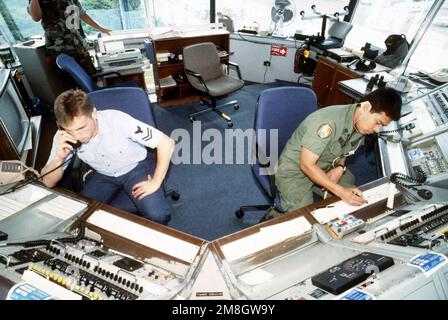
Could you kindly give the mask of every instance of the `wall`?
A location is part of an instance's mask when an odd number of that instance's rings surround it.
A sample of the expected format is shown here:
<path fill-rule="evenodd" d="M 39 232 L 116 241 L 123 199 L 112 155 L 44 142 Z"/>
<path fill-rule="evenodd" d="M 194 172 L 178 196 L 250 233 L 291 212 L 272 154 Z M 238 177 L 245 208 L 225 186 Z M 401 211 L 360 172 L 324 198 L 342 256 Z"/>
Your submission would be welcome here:
<path fill-rule="evenodd" d="M 234 53 L 230 57 L 231 61 L 239 64 L 243 79 L 249 81 L 263 83 L 273 82 L 278 80 L 297 82 L 299 74 L 293 72 L 294 64 L 294 59 L 297 48 L 301 46 L 302 42 L 291 40 L 277 39 L 269 37 L 254 36 L 245 34 L 243 40 L 238 33 L 230 34 L 230 48 Z M 281 56 L 272 56 L 270 60 L 271 45 L 279 45 L 287 47 L 287 54 L 285 57 Z M 271 64 L 266 73 L 264 78 L 266 68 L 262 62 L 271 60 Z"/>

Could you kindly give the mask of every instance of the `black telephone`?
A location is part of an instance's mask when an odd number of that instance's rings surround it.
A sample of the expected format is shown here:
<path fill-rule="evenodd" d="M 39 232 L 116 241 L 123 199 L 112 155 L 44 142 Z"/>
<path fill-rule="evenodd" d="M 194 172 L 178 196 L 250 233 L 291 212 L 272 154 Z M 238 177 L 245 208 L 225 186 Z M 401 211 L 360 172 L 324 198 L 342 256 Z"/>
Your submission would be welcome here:
<path fill-rule="evenodd" d="M 71 145 L 73 148 L 73 149 L 77 149 L 83 144 L 78 140 L 74 143 L 70 141 L 67 141 L 67 143 Z"/>

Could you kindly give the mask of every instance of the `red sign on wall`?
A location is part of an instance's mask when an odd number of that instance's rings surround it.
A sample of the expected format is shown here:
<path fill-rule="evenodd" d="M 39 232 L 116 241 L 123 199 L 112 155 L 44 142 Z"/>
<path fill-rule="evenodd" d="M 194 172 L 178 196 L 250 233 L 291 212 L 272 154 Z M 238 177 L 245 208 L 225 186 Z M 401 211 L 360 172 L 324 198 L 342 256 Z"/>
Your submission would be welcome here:
<path fill-rule="evenodd" d="M 287 54 L 288 48 L 283 46 L 273 45 L 271 45 L 271 55 L 276 56 L 287 56 Z"/>

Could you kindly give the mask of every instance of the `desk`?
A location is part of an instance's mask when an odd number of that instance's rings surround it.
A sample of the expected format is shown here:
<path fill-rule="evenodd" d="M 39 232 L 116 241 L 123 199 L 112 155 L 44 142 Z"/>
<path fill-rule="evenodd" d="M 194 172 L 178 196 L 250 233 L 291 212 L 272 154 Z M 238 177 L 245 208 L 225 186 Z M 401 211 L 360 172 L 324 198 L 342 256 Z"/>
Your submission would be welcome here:
<path fill-rule="evenodd" d="M 136 68 L 118 71 L 126 81 L 132 81 L 134 82 L 146 92 L 147 92 L 147 88 L 144 76 L 144 72 L 143 68 L 139 67 L 141 68 Z M 122 82 L 122 80 L 117 76 L 113 75 L 109 75 L 104 77 L 102 81 L 104 86 L 116 85 Z"/>
<path fill-rule="evenodd" d="M 319 56 L 312 87 L 313 90 L 316 94 L 317 100 L 319 107 L 323 107 L 338 104 L 350 104 L 354 102 L 352 97 L 346 95 L 338 90 L 338 84 L 340 81 L 362 77 L 361 74 L 352 70 L 330 58 Z"/>
<path fill-rule="evenodd" d="M 365 78 L 358 78 L 354 79 L 346 80 L 338 82 L 338 89 L 343 93 L 349 97 L 350 97 L 356 101 L 360 101 L 362 97 L 366 94 L 366 89 L 368 82 Z M 376 89 L 377 88 L 376 84 L 372 90 L 372 91 Z"/>
<path fill-rule="evenodd" d="M 339 63 L 332 59 L 327 57 L 319 56 L 312 88 L 316 94 L 319 107 L 340 104 L 351 104 L 360 99 L 365 93 L 365 88 L 367 84 L 367 81 L 361 77 L 368 72 L 353 70 L 354 66 L 349 66 L 350 63 Z M 390 69 L 377 63 L 377 68 L 369 72 L 377 72 L 390 70 Z M 357 88 L 357 90 L 352 90 L 346 86 L 341 86 L 340 83 L 345 83 L 354 84 L 353 86 Z"/>

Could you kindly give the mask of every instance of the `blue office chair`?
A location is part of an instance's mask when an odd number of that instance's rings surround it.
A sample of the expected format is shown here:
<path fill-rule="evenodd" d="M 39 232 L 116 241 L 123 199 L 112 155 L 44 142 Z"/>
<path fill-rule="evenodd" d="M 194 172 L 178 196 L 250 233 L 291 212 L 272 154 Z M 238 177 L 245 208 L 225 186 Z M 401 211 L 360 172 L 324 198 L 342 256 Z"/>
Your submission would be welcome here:
<path fill-rule="evenodd" d="M 113 71 L 103 72 L 97 73 L 91 76 L 87 74 L 84 70 L 73 57 L 64 53 L 60 53 L 56 59 L 56 63 L 59 68 L 67 73 L 75 80 L 77 84 L 81 89 L 87 93 L 93 92 L 99 90 L 106 88 L 117 87 L 139 87 L 135 82 L 125 80 L 120 73 Z M 115 75 L 119 77 L 122 82 L 118 84 L 105 87 L 100 87 L 96 85 L 96 79 L 103 77 L 108 75 Z"/>
<path fill-rule="evenodd" d="M 108 88 L 106 89 L 92 92 L 88 94 L 90 98 L 97 110 L 113 109 L 124 112 L 137 119 L 154 127 L 156 126 L 152 109 L 146 94 L 141 88 Z M 117 208 L 133 213 L 137 213 L 138 209 L 129 197 L 124 191 L 121 191 L 114 199 L 110 205 Z M 75 191 L 79 192 L 84 181 L 81 176 L 85 175 L 87 165 L 83 164 L 79 158 L 74 159 L 77 163 L 73 165 L 78 170 L 73 170 L 74 187 Z M 174 189 L 165 190 L 165 195 L 170 197 L 174 200 L 178 200 L 180 196 Z M 150 156 L 154 157 L 157 155 L 149 150 Z M 156 170 L 153 166 L 152 170 Z"/>
<path fill-rule="evenodd" d="M 269 211 L 273 209 L 279 212 L 283 213 L 280 197 L 275 184 L 275 169 L 268 170 L 268 168 L 276 168 L 278 163 L 266 163 L 266 155 L 271 156 L 271 148 L 274 142 L 270 140 L 270 129 L 278 129 L 278 157 L 294 131 L 308 115 L 317 110 L 317 102 L 315 94 L 310 88 L 302 87 L 280 87 L 265 90 L 261 93 L 258 99 L 254 125 L 254 129 L 256 133 L 256 160 L 252 167 L 252 171 L 258 181 L 262 187 L 269 199 L 269 204 L 261 205 L 249 205 L 241 206 L 235 213 L 236 217 L 242 218 L 246 211 L 265 210 Z M 261 129 L 266 131 L 265 138 L 260 138 Z"/>

